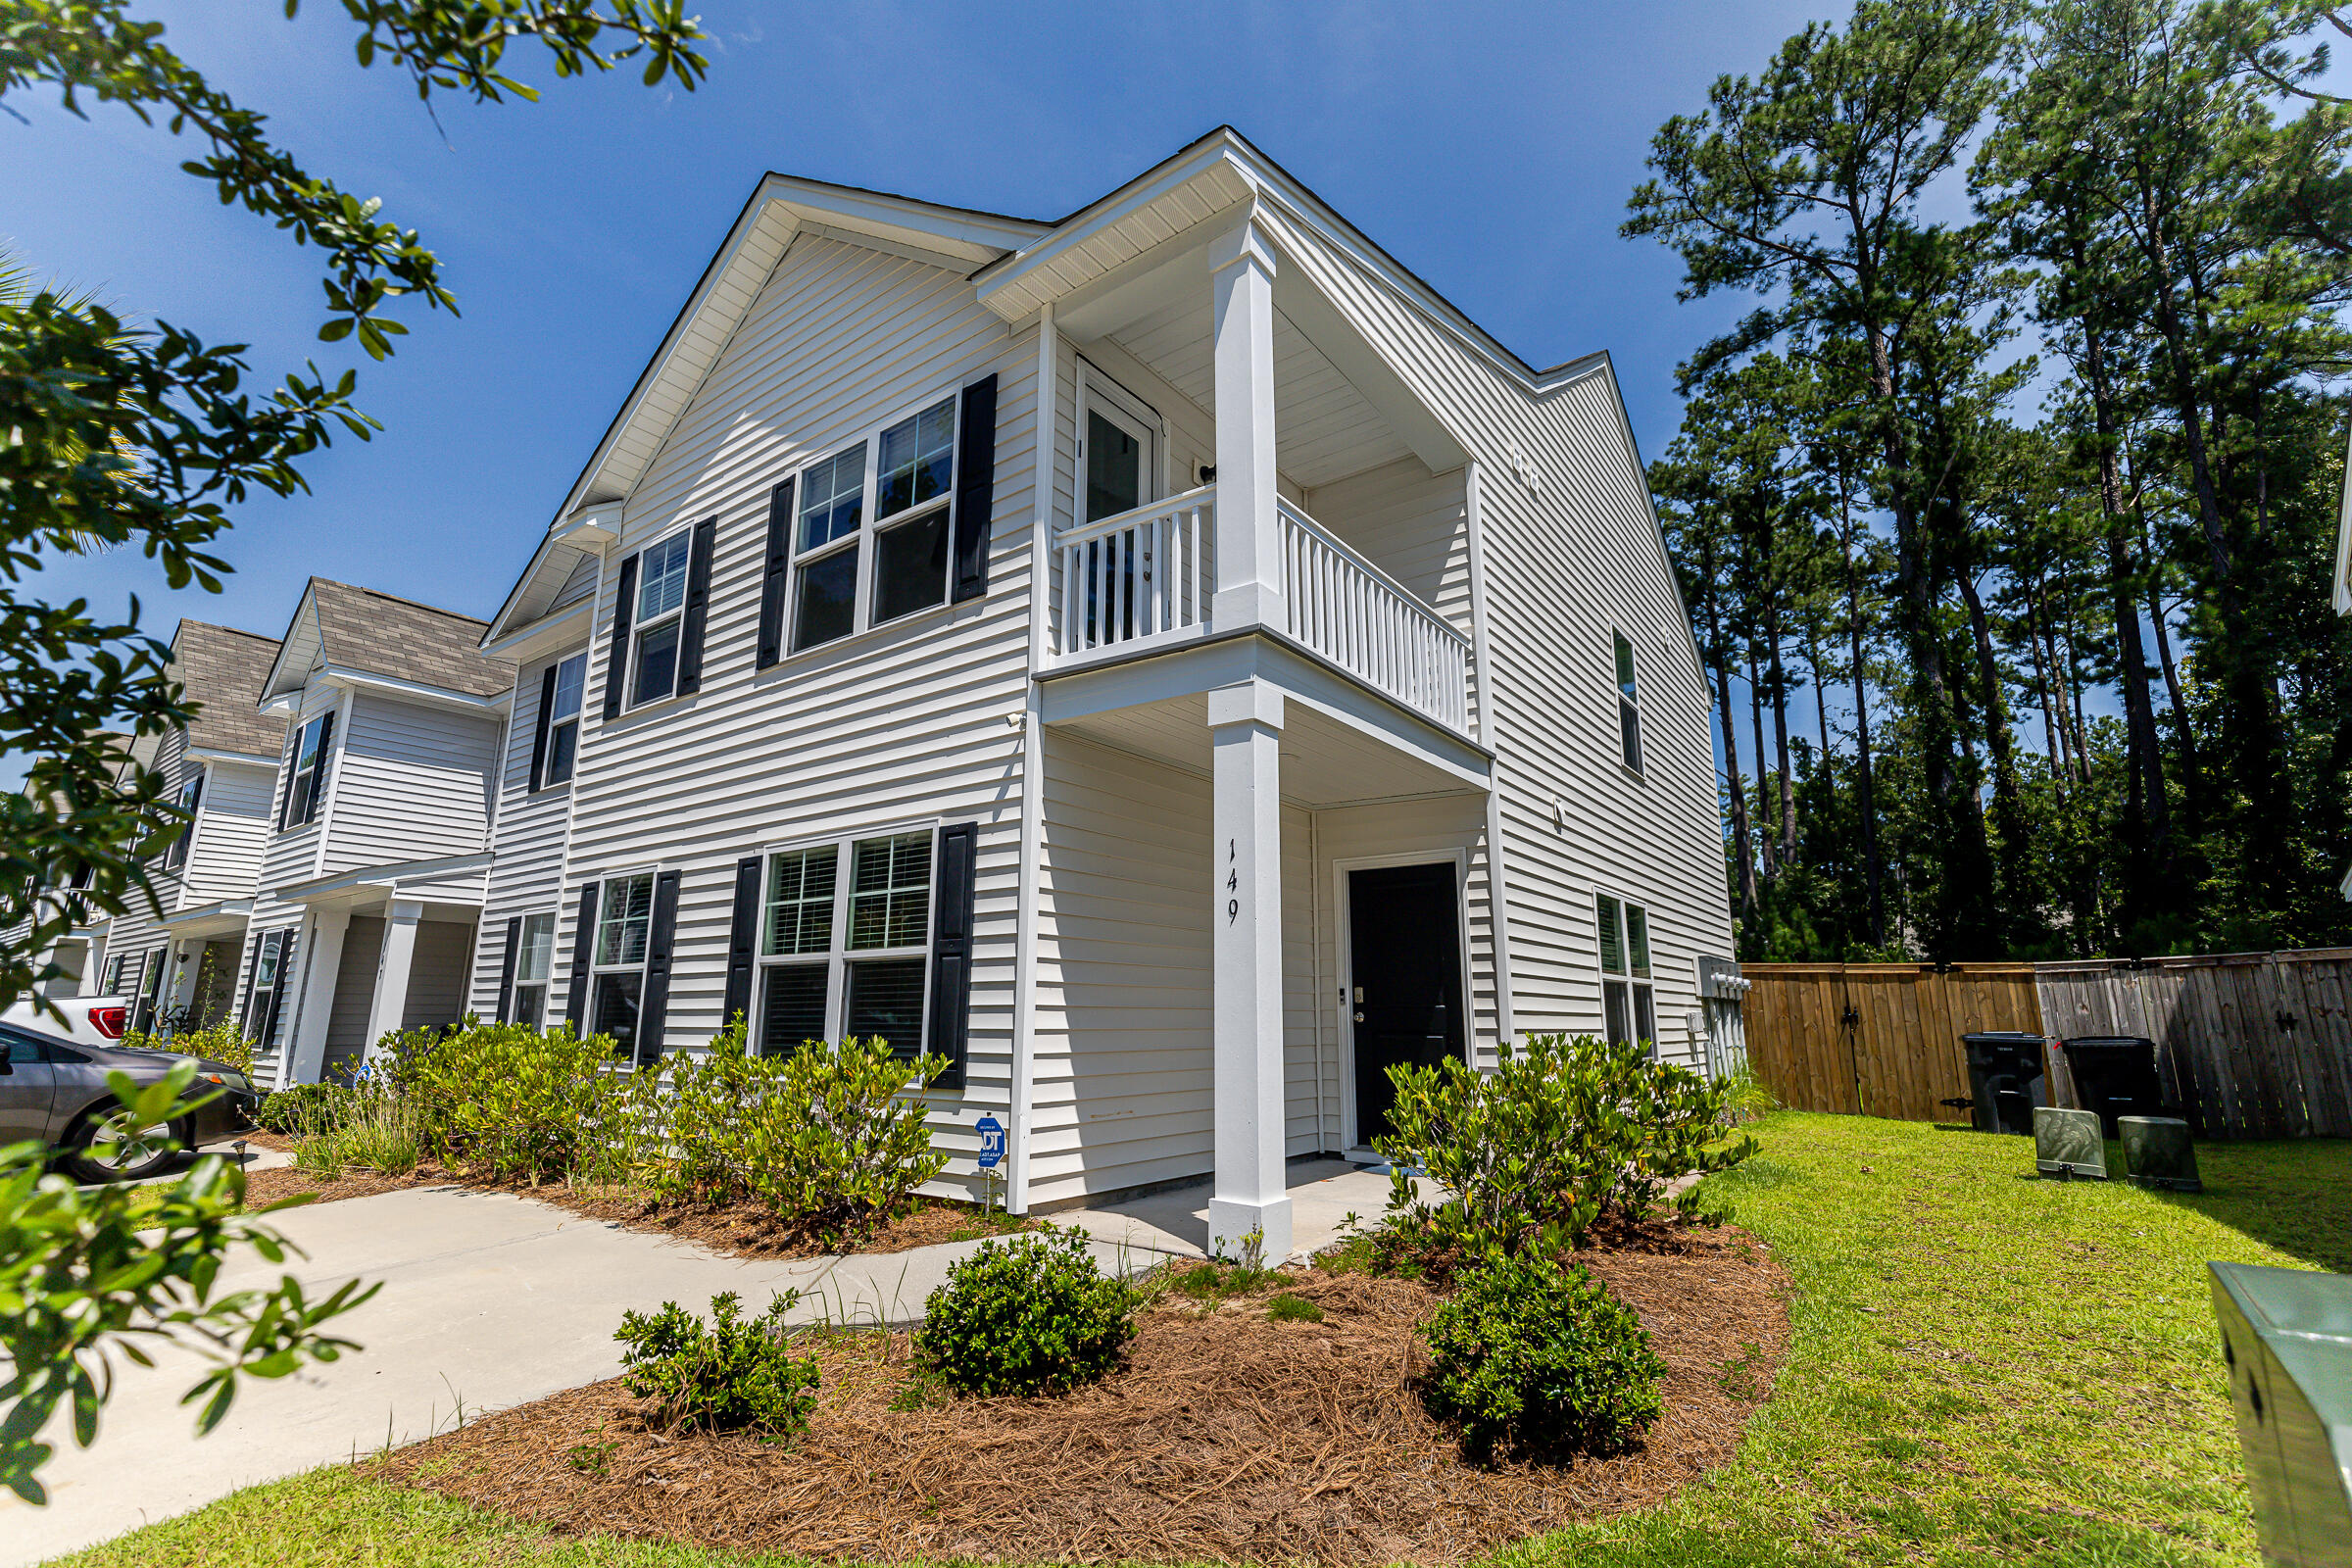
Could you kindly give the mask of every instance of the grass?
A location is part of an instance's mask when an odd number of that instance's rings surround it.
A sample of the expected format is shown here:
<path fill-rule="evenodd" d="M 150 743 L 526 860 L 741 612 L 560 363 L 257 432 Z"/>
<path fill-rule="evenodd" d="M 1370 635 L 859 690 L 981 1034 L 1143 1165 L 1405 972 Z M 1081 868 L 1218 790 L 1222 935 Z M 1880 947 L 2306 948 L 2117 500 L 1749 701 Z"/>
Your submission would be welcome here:
<path fill-rule="evenodd" d="M 2352 1270 L 2352 1148 L 2340 1143 L 2199 1146 L 2205 1196 L 2155 1195 L 2122 1185 L 2032 1182 L 2031 1144 L 1901 1123 L 1780 1113 L 1757 1125 L 1763 1154 L 1708 1184 L 1789 1268 L 1796 1342 L 1738 1458 L 1662 1508 L 1531 1541 L 1500 1554 L 1496 1568 L 1686 1568 L 1760 1564 L 2031 1564 L 2045 1568 L 2164 1568 L 2258 1562 L 2202 1265 L 2209 1258 Z M 362 1481 L 336 1467 L 245 1491 L 196 1513 L 65 1560 L 74 1568 L 148 1568 L 161 1562 L 218 1568 L 478 1568 L 526 1561 L 538 1568 L 701 1568 L 781 1562 L 612 1540 L 565 1541 L 493 1514 Z"/>

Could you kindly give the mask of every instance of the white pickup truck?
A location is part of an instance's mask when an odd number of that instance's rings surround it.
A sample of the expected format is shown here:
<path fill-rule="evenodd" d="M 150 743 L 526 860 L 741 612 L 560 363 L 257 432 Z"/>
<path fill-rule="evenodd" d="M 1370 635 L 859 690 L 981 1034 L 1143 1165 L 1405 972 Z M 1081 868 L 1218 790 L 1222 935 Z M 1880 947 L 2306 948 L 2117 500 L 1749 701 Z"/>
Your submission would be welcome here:
<path fill-rule="evenodd" d="M 48 999 L 65 1015 L 62 1022 L 32 999 L 24 998 L 0 1012 L 0 1023 L 13 1024 L 89 1045 L 110 1046 L 120 1042 L 125 1031 L 133 999 L 114 996 L 65 996 Z"/>

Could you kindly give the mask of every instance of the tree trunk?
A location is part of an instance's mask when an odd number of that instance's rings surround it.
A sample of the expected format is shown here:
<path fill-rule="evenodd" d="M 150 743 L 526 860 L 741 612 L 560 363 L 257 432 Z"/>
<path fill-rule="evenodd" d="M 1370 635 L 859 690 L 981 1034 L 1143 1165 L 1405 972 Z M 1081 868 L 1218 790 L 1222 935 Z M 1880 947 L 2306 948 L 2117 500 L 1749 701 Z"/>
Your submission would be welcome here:
<path fill-rule="evenodd" d="M 1796 810 L 1788 742 L 1788 691 L 1776 610 L 1773 613 L 1769 661 L 1772 687 L 1776 749 L 1779 769 L 1778 798 L 1780 816 L 1780 859 L 1784 865 L 1795 860 L 1796 829 Z"/>
<path fill-rule="evenodd" d="M 1758 901 L 1743 780 L 1739 757 L 1731 679 L 1721 631 L 1716 581 L 1717 566 L 1710 535 L 1701 535 L 1710 541 L 1702 551 L 1702 568 L 1706 576 L 1705 606 L 1708 628 L 1708 650 L 1719 704 L 1729 784 L 1740 917 L 1744 921 L 1752 917 Z"/>
<path fill-rule="evenodd" d="M 2032 653 L 2036 694 L 2044 726 L 2046 766 L 2059 801 L 2063 803 L 2067 796 L 2066 780 L 2061 770 L 2066 742 L 2053 710 L 2049 674 L 2043 652 L 2040 627 L 2040 583 L 2037 576 L 2026 598 L 2028 642 Z"/>
<path fill-rule="evenodd" d="M 2174 719 L 2180 765 L 2179 771 L 2182 792 L 2186 835 L 2193 841 L 2203 835 L 2202 812 L 2201 778 L 2195 737 L 2182 693 L 2171 644 L 2162 594 L 2153 581 L 2149 587 L 2150 619 Z"/>
<path fill-rule="evenodd" d="M 1847 595 L 1847 620 L 1857 732 L 1857 769 L 1858 803 L 1864 848 L 1869 920 L 1873 946 L 1883 950 L 1886 944 L 1881 859 L 1876 820 L 1863 620 L 1859 606 L 1859 579 L 1854 567 L 1851 545 L 1853 528 L 1848 498 L 1841 495 L 1842 534 Z"/>
<path fill-rule="evenodd" d="M 1769 799 L 1768 782 L 1765 772 L 1768 754 L 1764 742 L 1762 687 L 1759 681 L 1755 647 L 1751 639 L 1747 649 L 1747 676 L 1751 721 L 1759 769 L 1758 809 L 1761 814 Z M 1774 833 L 1762 830 L 1757 836 L 1762 877 L 1768 882 L 1777 878 L 1779 868 Z"/>

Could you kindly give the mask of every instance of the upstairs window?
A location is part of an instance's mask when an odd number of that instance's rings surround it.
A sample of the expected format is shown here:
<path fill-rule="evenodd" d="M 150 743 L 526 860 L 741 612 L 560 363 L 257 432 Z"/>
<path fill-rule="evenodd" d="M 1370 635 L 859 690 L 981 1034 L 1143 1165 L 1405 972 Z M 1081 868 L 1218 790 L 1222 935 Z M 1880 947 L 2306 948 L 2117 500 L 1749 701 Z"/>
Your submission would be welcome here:
<path fill-rule="evenodd" d="M 514 1021 L 534 1029 L 545 1028 L 556 933 L 556 914 L 549 912 L 524 916 L 520 930 L 514 999 Z"/>
<path fill-rule="evenodd" d="M 950 562 L 950 504 L 955 482 L 956 400 L 951 397 L 880 428 L 863 440 L 802 470 L 798 483 L 799 507 L 793 540 L 793 650 L 808 649 L 947 602 Z"/>
<path fill-rule="evenodd" d="M 591 1030 L 612 1037 L 624 1058 L 634 1059 L 651 925 L 654 880 L 651 872 L 608 880 L 603 884 L 592 961 L 592 996 Z"/>
<path fill-rule="evenodd" d="M 1635 655 L 1630 641 L 1622 632 L 1614 633 L 1614 659 L 1619 697 L 1621 759 L 1625 766 L 1638 772 L 1642 769 L 1640 714 Z"/>
<path fill-rule="evenodd" d="M 532 789 L 543 789 L 570 781 L 576 766 L 588 654 L 583 652 L 555 664 L 543 682 L 544 701 L 535 752 L 540 760 Z"/>
<path fill-rule="evenodd" d="M 177 870 L 186 863 L 195 832 L 196 815 L 201 802 L 204 775 L 201 769 L 183 783 L 176 802 L 180 813 L 178 834 L 165 852 L 163 867 L 168 870 Z"/>
<path fill-rule="evenodd" d="M 675 693 L 690 554 L 690 534 L 684 530 L 642 553 L 635 598 L 630 704 L 635 707 L 664 699 Z"/>
<path fill-rule="evenodd" d="M 327 753 L 333 715 L 327 712 L 313 719 L 299 729 L 293 751 L 293 770 L 284 805 L 280 828 L 290 828 L 309 823 L 316 818 L 324 795 Z"/>
<path fill-rule="evenodd" d="M 934 834 L 928 830 L 840 841 L 770 854 L 767 860 L 760 924 L 761 985 L 758 1017 L 760 1049 L 769 1054 L 790 1054 L 806 1041 L 849 1036 L 883 1039 L 904 1055 L 923 1050 L 927 979 L 931 956 Z"/>
<path fill-rule="evenodd" d="M 1600 893 L 1595 898 L 1605 1028 L 1610 1043 L 1642 1042 L 1655 1049 L 1655 1023 L 1650 946 L 1645 907 Z"/>

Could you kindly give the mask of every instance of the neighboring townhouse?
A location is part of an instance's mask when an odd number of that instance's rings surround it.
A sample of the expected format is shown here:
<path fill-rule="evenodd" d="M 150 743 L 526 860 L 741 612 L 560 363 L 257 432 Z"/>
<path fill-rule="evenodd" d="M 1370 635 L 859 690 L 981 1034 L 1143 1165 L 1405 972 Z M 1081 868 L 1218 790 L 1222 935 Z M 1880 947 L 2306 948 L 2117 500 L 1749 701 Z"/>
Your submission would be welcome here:
<path fill-rule="evenodd" d="M 129 1025 L 152 1030 L 161 1014 L 189 1015 L 203 1021 L 226 1015 L 259 876 L 285 722 L 257 709 L 264 681 L 279 649 L 275 639 L 183 618 L 172 639 L 170 670 L 199 710 L 187 726 L 159 738 L 149 760 L 164 776 L 165 798 L 190 814 L 190 826 L 147 863 L 158 908 L 139 902 L 91 932 L 91 962 L 82 968 L 81 993 L 133 998 Z"/>
<path fill-rule="evenodd" d="M 257 1074 L 267 1083 L 310 1082 L 352 1071 L 372 1043 L 389 1031 L 452 1023 L 460 1017 L 488 867 L 494 771 L 504 736 L 514 667 L 479 652 L 484 622 L 371 590 L 313 577 L 258 691 L 259 710 L 284 726 L 249 931 L 236 980 L 239 1015 L 256 1042 Z"/>
<path fill-rule="evenodd" d="M 1245 140 L 1222 128 L 1063 220 L 1035 222 L 771 174 L 763 178 L 489 627 L 482 651 L 519 665 L 470 998 L 476 1010 L 609 1032 L 641 1060 L 702 1045 L 738 1012 L 762 1052 L 853 1033 L 951 1059 L 928 1098 L 951 1193 L 970 1182 L 986 1117 L 1006 1127 L 1009 1203 L 1028 1210 L 1207 1177 L 1215 1242 L 1289 1249 L 1288 1160 L 1362 1150 L 1385 1123 L 1389 1065 L 1457 1057 L 1487 1065 L 1521 1031 L 1578 1029 L 1651 1040 L 1665 1056 L 1702 1062 L 1701 965 L 1731 954 L 1706 687 L 1606 356 L 1530 368 Z"/>

